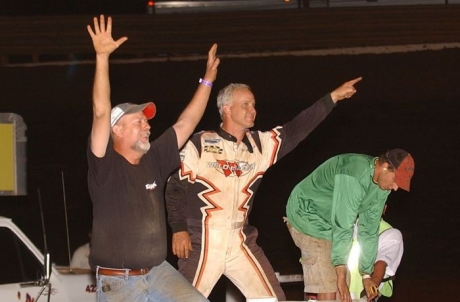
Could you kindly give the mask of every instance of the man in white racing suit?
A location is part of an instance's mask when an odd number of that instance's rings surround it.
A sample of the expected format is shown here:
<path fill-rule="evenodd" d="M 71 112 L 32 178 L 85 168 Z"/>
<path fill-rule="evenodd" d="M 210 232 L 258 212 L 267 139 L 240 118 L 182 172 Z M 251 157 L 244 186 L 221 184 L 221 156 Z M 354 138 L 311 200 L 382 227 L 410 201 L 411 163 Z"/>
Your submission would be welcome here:
<path fill-rule="evenodd" d="M 293 149 L 318 125 L 326 118 L 338 101 L 352 97 L 356 92 L 354 85 L 362 79 L 358 78 L 345 83 L 310 106 L 302 111 L 292 120 L 267 132 L 249 130 L 254 124 L 256 113 L 254 96 L 249 86 L 242 84 L 230 84 L 220 91 L 217 98 L 217 103 L 222 122 L 221 127 L 216 131 L 205 131 L 194 134 L 181 152 L 182 164 L 178 172 L 171 177 L 166 189 L 168 220 L 173 232 L 172 251 L 179 259 L 178 264 L 180 272 L 201 292 L 207 297 L 223 273 L 236 285 L 246 298 L 275 297 L 280 301 L 286 299 L 272 267 L 263 251 L 256 243 L 258 232 L 256 228 L 248 224 L 248 219 L 254 198 L 265 171 Z"/>

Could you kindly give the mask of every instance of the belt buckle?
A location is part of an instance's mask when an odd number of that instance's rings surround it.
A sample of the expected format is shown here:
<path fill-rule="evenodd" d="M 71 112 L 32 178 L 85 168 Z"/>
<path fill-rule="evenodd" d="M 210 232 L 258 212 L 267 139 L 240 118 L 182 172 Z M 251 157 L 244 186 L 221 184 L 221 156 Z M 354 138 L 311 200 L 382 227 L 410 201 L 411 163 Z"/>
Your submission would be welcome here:
<path fill-rule="evenodd" d="M 148 268 L 143 268 L 139 270 L 141 275 L 145 275 L 148 274 L 148 273 L 150 269 Z"/>

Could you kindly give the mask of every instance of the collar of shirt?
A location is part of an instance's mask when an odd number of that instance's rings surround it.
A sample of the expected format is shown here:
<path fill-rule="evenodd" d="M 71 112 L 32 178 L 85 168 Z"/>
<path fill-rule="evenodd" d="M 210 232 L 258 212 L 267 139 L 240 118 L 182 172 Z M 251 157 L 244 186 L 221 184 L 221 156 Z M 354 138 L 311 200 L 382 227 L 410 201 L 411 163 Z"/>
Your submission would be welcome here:
<path fill-rule="evenodd" d="M 220 127 L 217 131 L 218 135 L 220 136 L 224 139 L 235 143 L 237 142 L 237 138 L 227 132 L 221 128 Z M 242 141 L 246 146 L 249 152 L 252 153 L 253 153 L 253 149 L 252 145 L 247 136 L 248 131 L 246 131 L 246 135 L 244 137 Z"/>

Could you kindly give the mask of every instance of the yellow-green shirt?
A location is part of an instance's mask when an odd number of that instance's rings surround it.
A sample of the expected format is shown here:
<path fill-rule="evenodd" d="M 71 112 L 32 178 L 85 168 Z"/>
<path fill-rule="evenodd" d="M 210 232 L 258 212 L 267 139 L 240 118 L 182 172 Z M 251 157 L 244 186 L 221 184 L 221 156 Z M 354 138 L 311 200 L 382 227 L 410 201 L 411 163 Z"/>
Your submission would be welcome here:
<path fill-rule="evenodd" d="M 351 294 L 352 292 L 356 298 L 359 298 L 361 293 L 364 289 L 361 275 L 358 269 L 358 265 L 350 265 L 349 268 L 351 277 L 349 289 Z M 390 280 L 385 281 L 379 290 L 381 295 L 388 297 L 391 297 L 393 292 L 393 284 L 391 278 Z M 379 227 L 379 234 L 393 227 L 387 222 L 381 219 Z M 353 243 L 354 245 L 358 243 L 356 239 Z M 359 250 L 359 245 L 358 248 Z"/>

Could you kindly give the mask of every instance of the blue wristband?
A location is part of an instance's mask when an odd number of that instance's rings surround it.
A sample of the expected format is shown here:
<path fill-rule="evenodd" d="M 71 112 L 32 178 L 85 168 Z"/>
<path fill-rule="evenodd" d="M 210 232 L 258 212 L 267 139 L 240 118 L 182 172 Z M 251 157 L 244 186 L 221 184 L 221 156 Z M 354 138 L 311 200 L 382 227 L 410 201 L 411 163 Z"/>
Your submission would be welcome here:
<path fill-rule="evenodd" d="M 205 80 L 201 78 L 199 79 L 199 83 L 200 83 L 209 87 L 212 87 L 213 85 L 213 83 Z"/>

